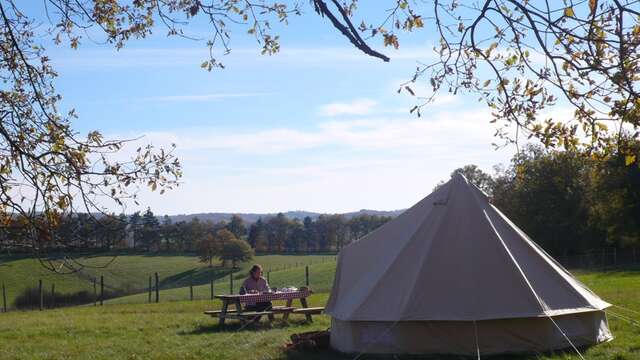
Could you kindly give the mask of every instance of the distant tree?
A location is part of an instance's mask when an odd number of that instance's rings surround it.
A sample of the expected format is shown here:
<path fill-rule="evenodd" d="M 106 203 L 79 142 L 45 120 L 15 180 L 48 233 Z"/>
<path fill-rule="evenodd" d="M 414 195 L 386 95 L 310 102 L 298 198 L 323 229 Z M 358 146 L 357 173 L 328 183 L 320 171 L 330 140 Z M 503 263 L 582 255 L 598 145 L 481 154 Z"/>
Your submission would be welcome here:
<path fill-rule="evenodd" d="M 141 224 L 142 219 L 139 211 L 135 211 L 130 217 L 129 220 L 130 230 L 132 234 L 133 240 L 133 247 L 136 248 L 139 244 L 141 237 L 142 234 L 140 230 Z"/>
<path fill-rule="evenodd" d="M 180 251 L 186 251 L 191 238 L 190 224 L 184 221 L 179 221 L 174 223 L 173 246 L 175 250 Z"/>
<path fill-rule="evenodd" d="M 185 226 L 185 230 L 183 240 L 183 250 L 188 251 L 192 251 L 196 250 L 197 244 L 198 241 L 206 236 L 206 229 L 203 223 L 198 219 L 200 218 L 195 217 L 188 222 Z"/>
<path fill-rule="evenodd" d="M 512 168 L 503 179 L 497 176 L 493 192 L 493 203 L 521 228 L 549 252 L 558 255 L 574 254 L 596 247 L 603 234 L 593 225 L 589 215 L 589 193 L 591 189 L 588 179 L 593 160 L 568 152 L 546 150 L 540 146 L 527 146 L 513 159 Z"/>
<path fill-rule="evenodd" d="M 303 220 L 303 228 L 304 234 L 303 238 L 304 244 L 304 248 L 308 251 L 314 251 L 318 250 L 317 235 L 313 220 L 307 215 Z"/>
<path fill-rule="evenodd" d="M 207 263 L 210 268 L 213 266 L 213 259 L 221 253 L 221 249 L 220 245 L 212 234 L 208 234 L 202 239 L 198 243 L 198 254 L 200 262 Z"/>
<path fill-rule="evenodd" d="M 493 178 L 488 174 L 483 171 L 476 165 L 470 164 L 471 165 L 466 165 L 461 168 L 456 169 L 451 173 L 451 177 L 458 173 L 463 175 L 470 182 L 475 185 L 486 193 L 490 195 L 492 190 L 493 184 Z"/>
<path fill-rule="evenodd" d="M 290 229 L 290 221 L 283 213 L 279 213 L 274 217 L 270 218 L 267 222 L 267 230 L 268 250 L 280 252 L 284 250 L 285 243 L 289 235 Z"/>
<path fill-rule="evenodd" d="M 392 219 L 391 217 L 363 214 L 354 217 L 349 220 L 347 225 L 349 228 L 349 242 L 356 240 L 366 235 L 380 226 Z"/>
<path fill-rule="evenodd" d="M 319 241 L 318 245 L 321 251 L 329 251 L 333 249 L 339 250 L 344 244 L 345 240 L 348 236 L 348 228 L 344 216 L 340 215 L 323 215 L 318 216 L 315 226 Z"/>
<path fill-rule="evenodd" d="M 239 239 L 234 238 L 222 244 L 221 243 L 220 258 L 222 259 L 223 263 L 227 261 L 231 261 L 233 269 L 237 267 L 237 262 L 243 262 L 252 259 L 253 255 L 253 251 L 250 246 L 246 241 Z"/>
<path fill-rule="evenodd" d="M 94 222 L 95 226 L 93 232 L 95 237 L 98 242 L 95 246 L 102 248 L 112 248 L 121 238 L 121 233 L 122 225 L 119 220 L 119 218 L 112 214 L 108 214 L 98 219 Z"/>
<path fill-rule="evenodd" d="M 175 227 L 171 219 L 167 214 L 163 218 L 162 224 L 160 225 L 160 229 L 161 241 L 164 249 L 170 250 L 174 247 Z"/>
<path fill-rule="evenodd" d="M 233 233 L 225 228 L 215 231 L 215 240 L 220 250 L 220 254 L 222 254 L 222 249 L 229 243 L 238 240 Z M 220 255 L 220 259 L 222 260 L 222 266 L 225 266 L 228 259 Z"/>
<path fill-rule="evenodd" d="M 235 214 L 231 217 L 230 223 L 226 224 L 226 228 L 235 235 L 236 238 L 242 238 L 246 235 L 247 231 L 244 221 L 241 217 Z"/>
<path fill-rule="evenodd" d="M 330 217 L 330 226 L 331 232 L 335 233 L 335 242 L 334 240 L 336 250 L 340 250 L 343 248 L 349 237 L 349 233 L 350 231 L 348 225 L 347 227 L 347 222 L 344 216 L 337 214 L 339 215 L 334 215 Z"/>
<path fill-rule="evenodd" d="M 619 247 L 640 246 L 640 158 L 635 156 L 629 156 L 628 153 L 640 154 L 640 141 L 627 136 L 624 141 L 624 149 L 620 151 L 612 151 L 611 155 L 597 162 L 592 168 L 589 179 L 592 190 L 589 192 L 590 208 L 590 216 L 594 224 L 603 231 L 606 245 Z"/>
<path fill-rule="evenodd" d="M 85 213 L 79 213 L 76 217 L 76 224 L 75 240 L 73 243 L 77 246 L 84 248 L 90 248 L 95 246 L 95 224 L 96 218 Z"/>
<path fill-rule="evenodd" d="M 161 240 L 160 229 L 160 224 L 158 220 L 149 207 L 143 215 L 141 221 L 142 226 L 140 230 L 141 230 L 141 241 L 142 245 L 147 251 L 152 249 L 159 250 L 160 240 Z"/>
<path fill-rule="evenodd" d="M 259 251 L 267 251 L 269 244 L 268 233 L 267 228 L 265 224 L 262 224 L 258 229 L 256 240 L 255 249 Z"/>
<path fill-rule="evenodd" d="M 490 195 L 493 188 L 493 180 L 492 176 L 488 174 L 481 170 L 478 166 L 471 164 L 458 168 L 451 172 L 450 177 L 451 179 L 458 173 L 463 175 L 466 179 L 486 193 Z M 446 183 L 445 181 L 440 181 L 434 187 L 434 191 L 438 189 Z"/>
<path fill-rule="evenodd" d="M 216 230 L 216 235 L 215 235 L 219 243 L 223 245 L 228 242 L 237 239 L 235 235 L 233 233 L 226 229 L 221 229 L 217 231 Z"/>
<path fill-rule="evenodd" d="M 303 225 L 298 219 L 295 219 L 289 223 L 289 227 L 288 234 L 285 244 L 286 251 L 291 252 L 301 251 L 304 241 L 304 234 L 305 236 Z"/>
<path fill-rule="evenodd" d="M 251 224 L 248 231 L 248 235 L 247 240 L 251 247 L 255 249 L 256 247 L 257 239 L 259 228 L 257 222 L 259 221 L 261 222 L 260 218 L 256 223 Z"/>
<path fill-rule="evenodd" d="M 266 251 L 267 239 L 266 228 L 264 223 L 260 217 L 255 223 L 251 224 L 249 231 L 248 240 L 249 244 L 257 251 Z"/>

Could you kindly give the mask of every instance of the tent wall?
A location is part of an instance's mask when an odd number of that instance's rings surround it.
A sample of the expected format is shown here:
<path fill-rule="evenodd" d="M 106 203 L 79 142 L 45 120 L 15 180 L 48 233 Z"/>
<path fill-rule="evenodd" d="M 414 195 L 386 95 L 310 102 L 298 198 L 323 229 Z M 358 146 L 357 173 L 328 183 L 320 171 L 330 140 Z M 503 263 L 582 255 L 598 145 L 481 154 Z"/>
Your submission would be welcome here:
<path fill-rule="evenodd" d="M 334 349 L 348 353 L 422 354 L 427 353 L 435 354 L 442 353 L 453 354 L 476 355 L 476 338 L 481 355 L 528 352 L 537 353 L 566 348 L 571 346 L 549 318 L 545 317 L 511 319 L 487 320 L 474 322 L 464 321 L 417 321 L 395 322 L 344 321 L 332 318 L 331 344 Z M 593 311 L 552 317 L 576 346 L 595 344 L 611 340 L 612 338 L 604 311 Z"/>

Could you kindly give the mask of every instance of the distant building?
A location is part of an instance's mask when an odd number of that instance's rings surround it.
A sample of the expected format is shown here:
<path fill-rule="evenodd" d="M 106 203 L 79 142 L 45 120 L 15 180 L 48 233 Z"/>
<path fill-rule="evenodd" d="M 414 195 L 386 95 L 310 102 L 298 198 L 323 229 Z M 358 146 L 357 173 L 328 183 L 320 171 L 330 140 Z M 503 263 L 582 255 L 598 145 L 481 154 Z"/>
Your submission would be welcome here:
<path fill-rule="evenodd" d="M 132 228 L 132 224 L 128 224 L 125 228 L 125 236 L 122 242 L 124 247 L 127 248 L 134 248 L 135 246 L 135 241 L 134 237 L 135 233 Z"/>

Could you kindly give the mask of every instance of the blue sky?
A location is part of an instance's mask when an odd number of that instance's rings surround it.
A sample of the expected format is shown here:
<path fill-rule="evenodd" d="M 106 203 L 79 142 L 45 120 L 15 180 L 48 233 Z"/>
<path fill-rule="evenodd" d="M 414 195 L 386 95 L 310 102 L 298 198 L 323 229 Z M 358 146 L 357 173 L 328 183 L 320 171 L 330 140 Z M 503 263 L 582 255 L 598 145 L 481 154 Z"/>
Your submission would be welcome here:
<path fill-rule="evenodd" d="M 221 58 L 228 68 L 207 73 L 198 66 L 208 55 L 204 42 L 164 37 L 164 28 L 147 40 L 130 42 L 121 51 L 86 41 L 76 50 L 47 44 L 48 53 L 60 75 L 56 82 L 66 108 L 75 107 L 80 117 L 73 125 L 81 132 L 97 129 L 108 137 L 144 137 L 141 141 L 164 147 L 175 142 L 184 168 L 184 177 L 179 188 L 164 195 L 141 192 L 142 207 L 150 206 L 156 213 L 167 214 L 222 211 L 229 212 L 273 212 L 299 209 L 323 212 L 346 212 L 364 208 L 385 210 L 406 208 L 428 194 L 436 183 L 457 167 L 473 162 L 489 172 L 494 164 L 508 162 L 515 149 L 494 150 L 491 144 L 495 140 L 488 110 L 473 96 L 454 96 L 443 94 L 417 118 L 407 112 L 417 101 L 410 96 L 396 93 L 398 84 L 409 78 L 419 61 L 426 62 L 435 56 L 431 50 L 434 39 L 430 26 L 403 39 L 400 50 L 383 49 L 393 60 L 389 63 L 368 57 L 355 49 L 334 29 L 307 8 L 304 17 L 293 19 L 288 27 L 281 28 L 281 54 L 261 57 L 256 41 L 239 30 L 232 35 L 232 54 Z M 206 32 L 205 24 L 195 24 L 190 30 L 197 34 Z M 137 210 L 132 204 L 126 212 Z M 425 84 L 414 87 L 420 92 Z M 38 6 L 30 10 L 37 14 Z"/>

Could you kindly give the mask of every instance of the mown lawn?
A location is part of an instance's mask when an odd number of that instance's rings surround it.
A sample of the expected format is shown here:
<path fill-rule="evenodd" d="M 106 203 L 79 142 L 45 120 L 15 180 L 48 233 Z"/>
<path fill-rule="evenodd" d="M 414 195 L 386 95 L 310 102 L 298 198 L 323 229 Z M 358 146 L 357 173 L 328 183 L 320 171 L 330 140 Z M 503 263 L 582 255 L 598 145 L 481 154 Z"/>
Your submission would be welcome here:
<path fill-rule="evenodd" d="M 279 357 L 283 346 L 291 333 L 327 328 L 329 322 L 325 316 L 317 317 L 312 325 L 301 324 L 302 317 L 293 320 L 288 327 L 276 322 L 271 330 L 266 328 L 237 330 L 238 326 L 233 323 L 224 331 L 218 327 L 216 319 L 203 315 L 202 311 L 211 307 L 211 301 L 195 301 L 191 302 L 171 302 L 156 304 L 112 305 L 97 307 L 71 308 L 40 312 L 19 312 L 0 314 L 0 358 L 5 359 L 267 359 Z M 312 296 L 311 304 L 320 305 L 326 301 L 326 294 Z"/>
<path fill-rule="evenodd" d="M 315 316 L 313 324 L 303 324 L 299 319 L 288 325 L 277 322 L 272 329 L 262 326 L 256 329 L 239 329 L 233 323 L 226 329 L 219 328 L 215 319 L 202 314 L 203 310 L 215 307 L 219 303 L 206 300 L 192 301 L 169 301 L 158 304 L 112 304 L 101 307 L 81 307 L 39 312 L 14 312 L 0 315 L 0 358 L 5 359 L 295 359 L 353 359 L 353 355 L 340 354 L 330 351 L 314 353 L 286 353 L 283 347 L 292 333 L 328 328 L 331 322 L 327 316 Z M 633 324 L 620 319 L 620 315 L 640 320 L 640 269 L 627 269 L 596 272 L 578 272 L 578 277 L 606 300 L 621 307 L 612 307 L 609 314 L 610 326 L 616 338 L 612 342 L 581 350 L 587 360 L 629 360 L 640 359 L 640 322 Z M 545 360 L 580 359 L 575 353 L 568 351 L 555 354 L 504 356 L 492 357 L 492 359 L 541 359 Z M 316 293 L 311 300 L 311 305 L 323 305 L 327 300 L 328 293 Z M 332 272 L 330 264 L 316 264 L 316 277 L 324 271 L 328 277 Z M 292 276 L 296 269 L 282 270 L 281 277 Z M 462 357 L 429 357 L 443 359 L 458 359 Z"/>

